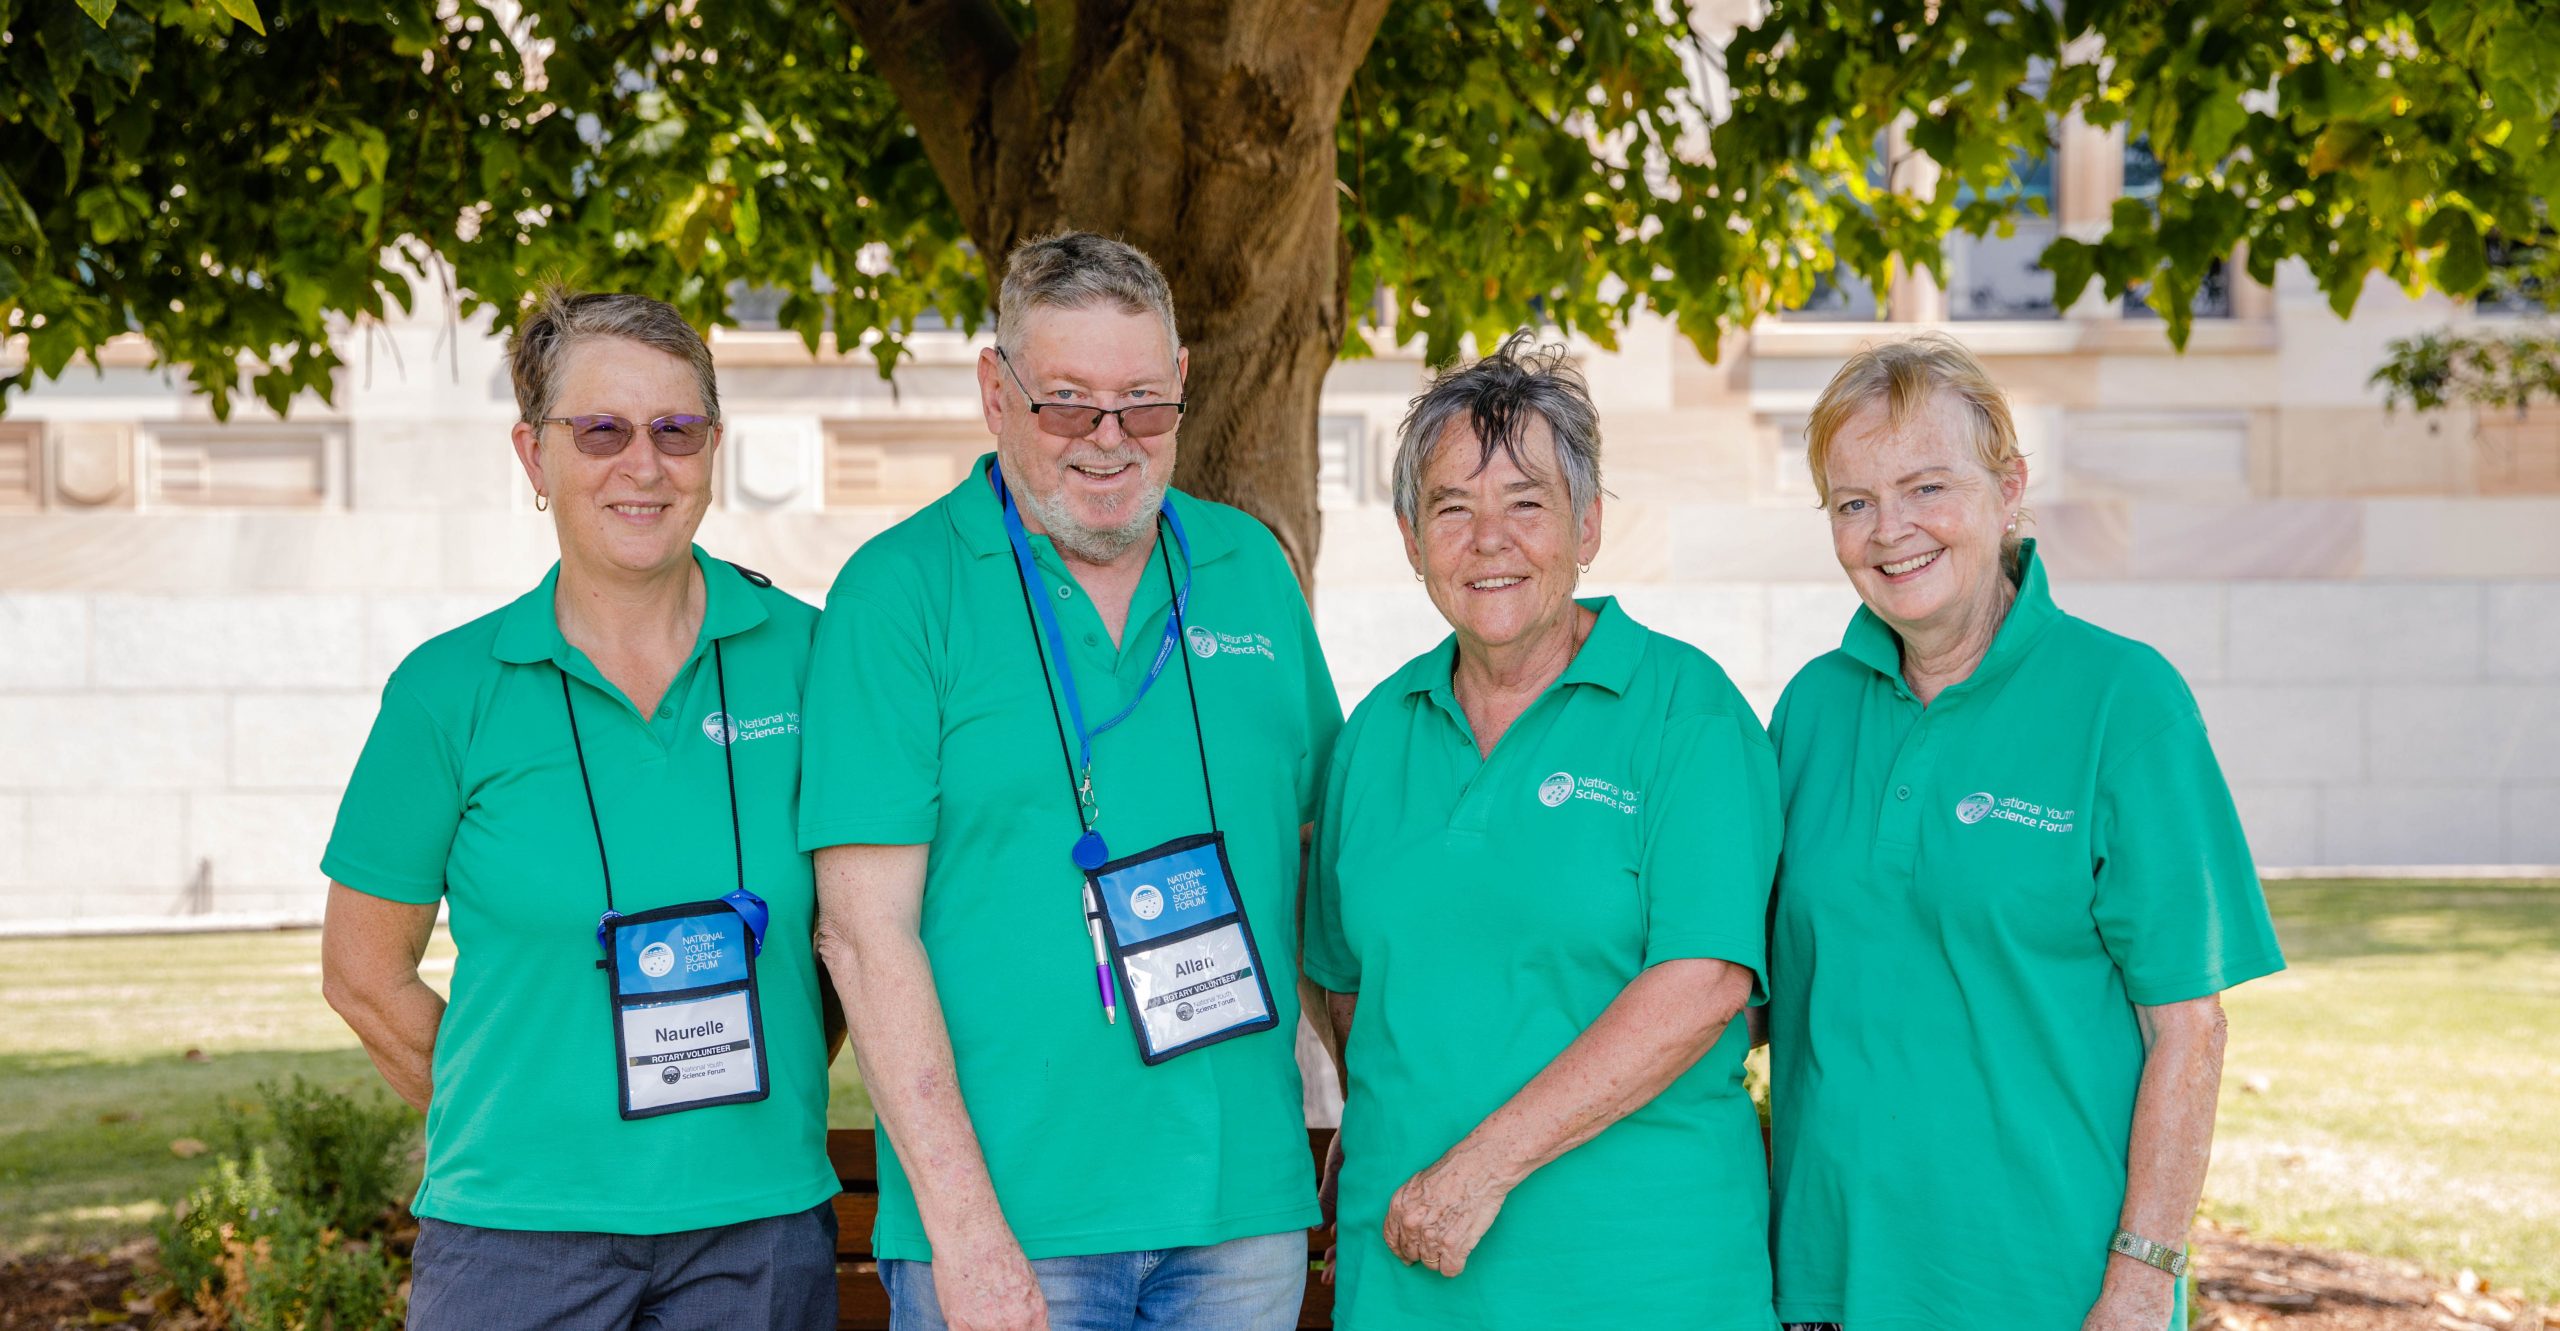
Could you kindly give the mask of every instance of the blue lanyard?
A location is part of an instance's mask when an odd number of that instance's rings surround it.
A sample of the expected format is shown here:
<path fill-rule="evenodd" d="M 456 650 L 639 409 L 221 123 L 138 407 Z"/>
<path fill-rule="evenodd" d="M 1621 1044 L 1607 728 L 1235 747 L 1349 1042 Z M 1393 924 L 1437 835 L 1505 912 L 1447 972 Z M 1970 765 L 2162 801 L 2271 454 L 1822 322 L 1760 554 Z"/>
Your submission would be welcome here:
<path fill-rule="evenodd" d="M 1173 610 L 1167 617 L 1163 637 L 1147 673 L 1127 705 L 1101 724 L 1087 727 L 1068 656 L 1063 631 L 1047 595 L 1032 597 L 1078 741 L 1079 771 L 1089 774 L 1093 738 L 1125 722 L 1157 681 L 1179 645 L 1181 621 L 1191 589 L 1191 555 L 1183 529 L 1168 497 L 1159 509 L 1182 553 L 1185 568 L 1183 582 L 1175 591 Z M 1008 539 L 1026 589 L 1044 587 L 1029 545 L 1029 535 L 1001 475 L 1000 466 L 990 466 L 989 479 L 999 500 Z"/>
<path fill-rule="evenodd" d="M 1087 871 L 1099 866 L 1108 856 L 1094 826 L 1098 813 L 1091 780 L 1093 738 L 1116 727 L 1132 715 L 1182 646 L 1183 621 L 1192 585 L 1191 556 L 1186 535 L 1169 497 L 1160 503 L 1160 513 L 1184 559 L 1183 579 L 1174 594 L 1160 643 L 1148 671 L 1125 707 L 1098 725 L 1088 726 L 1070 663 L 1065 637 L 1048 594 L 1033 595 L 1033 588 L 1047 590 L 1030 550 L 1029 534 L 1001 474 L 1000 465 L 990 465 L 989 474 L 1026 599 L 1032 604 L 1038 621 L 1077 742 L 1077 766 L 1071 777 L 1084 834 L 1075 847 L 1075 859 Z M 1195 704 L 1195 740 L 1199 739 Z"/>

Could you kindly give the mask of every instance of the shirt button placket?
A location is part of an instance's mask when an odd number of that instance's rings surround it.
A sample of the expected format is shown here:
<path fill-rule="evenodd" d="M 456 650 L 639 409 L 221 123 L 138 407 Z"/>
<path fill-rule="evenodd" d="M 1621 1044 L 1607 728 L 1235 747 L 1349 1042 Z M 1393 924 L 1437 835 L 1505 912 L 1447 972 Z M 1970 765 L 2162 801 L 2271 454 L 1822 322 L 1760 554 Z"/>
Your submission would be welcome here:
<path fill-rule="evenodd" d="M 1884 801 L 1879 812 L 1879 840 L 1904 845 L 1916 845 L 1920 806 L 1915 797 L 1926 784 L 1926 762 L 1925 757 L 1927 720 L 1924 716 L 1906 737 L 1888 775 Z"/>

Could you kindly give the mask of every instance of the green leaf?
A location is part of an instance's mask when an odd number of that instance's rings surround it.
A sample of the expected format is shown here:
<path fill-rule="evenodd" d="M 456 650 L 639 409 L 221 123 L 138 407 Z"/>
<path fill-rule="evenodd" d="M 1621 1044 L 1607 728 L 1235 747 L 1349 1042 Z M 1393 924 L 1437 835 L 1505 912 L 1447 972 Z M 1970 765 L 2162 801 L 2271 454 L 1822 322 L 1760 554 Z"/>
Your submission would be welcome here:
<path fill-rule="evenodd" d="M 2447 294 L 2468 295 L 2478 292 L 2488 279 L 2487 259 L 2483 240 L 2471 215 L 2459 207 L 2448 206 L 2439 209 L 2430 222 L 2431 228 L 2439 218 L 2445 221 L 2442 238 L 2443 250 L 2435 265 L 2435 282 Z"/>
<path fill-rule="evenodd" d="M 2370 157 L 2373 134 L 2369 127 L 2354 121 L 2340 121 L 2329 126 L 2315 143 L 2307 167 L 2314 176 L 2336 173 L 2362 164 Z"/>
<path fill-rule="evenodd" d="M 262 36 L 266 35 L 266 30 L 254 0 L 216 0 L 223 11 Z"/>
<path fill-rule="evenodd" d="M 2054 304 L 2057 309 L 2068 309 L 2078 301 L 2095 274 L 2095 259 L 2092 247 L 2075 239 L 2065 237 L 2054 240 L 2043 252 L 2038 262 L 2054 274 Z"/>
<path fill-rule="evenodd" d="M 342 183 L 350 187 L 358 186 L 365 178 L 365 164 L 360 146 L 352 136 L 340 133 L 331 135 L 322 150 L 322 159 L 337 170 Z"/>
<path fill-rule="evenodd" d="M 90 237 L 96 244 L 113 245 L 138 232 L 146 220 L 150 201 L 137 189 L 123 185 L 98 185 L 82 192 L 74 201 L 75 215 L 89 226 Z"/>
<path fill-rule="evenodd" d="M 116 7 L 116 0 L 77 0 L 80 10 L 102 29 L 106 27 Z"/>
<path fill-rule="evenodd" d="M 2233 142 L 2248 121 L 2249 113 L 2239 100 L 2236 89 L 2224 84 L 2207 92 L 2195 109 L 2187 133 L 2186 150 L 2190 157 L 2193 169 L 2199 173 L 2210 170 L 2228 155 Z"/>
<path fill-rule="evenodd" d="M 737 243 L 742 250 L 754 250 L 761 230 L 761 219 L 752 177 L 741 184 L 731 212 L 732 229 Z"/>

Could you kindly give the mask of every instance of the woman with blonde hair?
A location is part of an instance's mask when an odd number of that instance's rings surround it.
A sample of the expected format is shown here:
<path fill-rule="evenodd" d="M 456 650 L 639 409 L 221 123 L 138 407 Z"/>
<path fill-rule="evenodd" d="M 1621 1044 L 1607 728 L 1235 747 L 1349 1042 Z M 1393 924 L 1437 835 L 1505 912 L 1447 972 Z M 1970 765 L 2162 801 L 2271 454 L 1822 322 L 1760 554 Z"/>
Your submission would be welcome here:
<path fill-rule="evenodd" d="M 1862 601 L 1838 648 L 1795 676 L 1772 718 L 1787 819 L 1769 943 L 1775 1271 L 1780 1321 L 1861 1331 L 2164 1331 L 2178 1315 L 2185 1244 L 2209 1156 L 2225 1029 L 2218 992 L 2283 966 L 2239 820 L 2190 691 L 2158 652 L 2066 614 L 2055 605 L 2034 541 L 2017 535 L 2028 472 L 2003 394 L 1959 343 L 1934 335 L 1867 348 L 1851 358 L 1821 395 L 1808 426 L 1808 457 L 1841 566 Z"/>

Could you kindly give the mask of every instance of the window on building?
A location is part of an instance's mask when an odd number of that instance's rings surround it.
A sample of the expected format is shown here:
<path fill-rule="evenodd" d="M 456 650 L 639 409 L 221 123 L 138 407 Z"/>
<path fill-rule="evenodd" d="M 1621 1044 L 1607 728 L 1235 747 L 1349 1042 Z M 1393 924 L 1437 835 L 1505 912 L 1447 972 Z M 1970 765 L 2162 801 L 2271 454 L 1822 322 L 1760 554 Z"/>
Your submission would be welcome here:
<path fill-rule="evenodd" d="M 2547 236 L 2541 243 L 2514 240 L 2494 233 L 2484 239 L 2490 272 L 2490 282 L 2474 303 L 2478 313 L 2541 316 L 2560 310 L 2560 294 L 2535 271 L 2538 265 L 2548 260 L 2547 248 L 2555 239 Z"/>
<path fill-rule="evenodd" d="M 1865 279 L 1843 264 L 1835 267 L 1830 275 L 1817 280 L 1813 291 L 1801 306 L 1783 312 L 1782 318 L 1790 320 L 1875 320 L 1881 305 L 1876 291 Z"/>
<path fill-rule="evenodd" d="M 1781 317 L 1790 320 L 1815 321 L 1876 320 L 1882 303 L 1876 290 L 1852 268 L 1836 264 L 1831 273 L 1819 279 L 1802 305 L 1782 312 Z M 1891 176 L 1889 138 L 1880 132 L 1875 138 L 1867 162 L 1867 184 L 1871 189 L 1884 190 Z"/>
<path fill-rule="evenodd" d="M 2013 208 L 2009 235 L 1950 236 L 1946 243 L 1946 292 L 1949 317 L 1959 320 L 2051 319 L 2057 317 L 2052 274 L 2040 266 L 2042 253 L 2060 233 L 2055 215 L 2055 141 L 2049 130 L 2044 151 L 2022 156 L 2013 163 L 2013 179 L 1991 196 L 2008 200 Z M 1959 191 L 1958 204 L 1970 203 L 1976 195 L 1969 188 Z"/>
<path fill-rule="evenodd" d="M 2147 136 L 2128 136 L 2123 155 L 2123 197 L 2140 200 L 2155 210 L 2165 176 L 2163 165 L 2148 145 Z M 2228 270 L 2223 259 L 2212 259 L 2206 275 L 2190 303 L 2190 316 L 2201 319 L 2219 319 L 2233 316 Z M 2129 318 L 2158 318 L 2158 313 L 2149 303 L 2149 283 L 2136 283 L 2122 297 L 2122 312 Z"/>
<path fill-rule="evenodd" d="M 756 332 L 785 331 L 779 319 L 780 311 L 790 293 L 779 287 L 750 285 L 739 280 L 728 287 L 730 325 L 741 331 Z M 834 331 L 832 309 L 822 303 L 836 289 L 824 273 L 812 273 L 811 298 L 822 301 L 821 318 L 822 331 Z M 945 331 L 957 327 L 940 310 L 926 310 L 916 319 L 915 332 Z"/>

